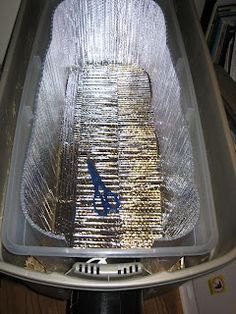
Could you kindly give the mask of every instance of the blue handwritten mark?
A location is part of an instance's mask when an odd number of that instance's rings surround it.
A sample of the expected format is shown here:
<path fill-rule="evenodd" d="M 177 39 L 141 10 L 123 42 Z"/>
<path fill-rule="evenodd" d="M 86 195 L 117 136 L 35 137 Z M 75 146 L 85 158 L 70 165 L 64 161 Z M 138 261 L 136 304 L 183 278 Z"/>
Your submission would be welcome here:
<path fill-rule="evenodd" d="M 89 174 L 90 174 L 95 191 L 93 202 L 94 209 L 96 213 L 101 216 L 107 216 L 109 212 L 117 213 L 119 212 L 120 202 L 118 196 L 114 193 L 109 190 L 102 181 L 102 180 L 95 166 L 94 162 L 90 159 L 88 159 L 87 162 Z M 102 206 L 103 210 L 99 209 L 98 208 L 97 204 L 103 205 Z"/>

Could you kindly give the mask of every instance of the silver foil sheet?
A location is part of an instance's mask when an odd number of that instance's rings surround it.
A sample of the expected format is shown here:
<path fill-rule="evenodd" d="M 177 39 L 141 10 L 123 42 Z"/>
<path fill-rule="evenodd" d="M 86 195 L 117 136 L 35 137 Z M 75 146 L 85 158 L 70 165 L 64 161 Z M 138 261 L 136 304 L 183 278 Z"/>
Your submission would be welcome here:
<path fill-rule="evenodd" d="M 181 83 L 177 77 L 167 44 L 165 18 L 158 4 L 151 0 L 92 1 L 64 0 L 55 10 L 52 21 L 52 37 L 43 66 L 42 75 L 35 104 L 34 122 L 22 178 L 21 203 L 23 211 L 31 225 L 37 230 L 53 238 L 66 239 L 69 246 L 87 248 L 151 248 L 157 240 L 179 238 L 192 230 L 197 221 L 199 213 L 199 197 L 195 181 L 192 146 L 188 129 L 181 105 Z M 116 212 L 110 211 L 104 215 L 95 210 L 93 201 L 95 189 L 88 167 L 88 160 L 92 160 L 103 183 L 111 192 L 119 198 L 119 208 Z M 97 209 L 103 211 L 102 202 Z"/>

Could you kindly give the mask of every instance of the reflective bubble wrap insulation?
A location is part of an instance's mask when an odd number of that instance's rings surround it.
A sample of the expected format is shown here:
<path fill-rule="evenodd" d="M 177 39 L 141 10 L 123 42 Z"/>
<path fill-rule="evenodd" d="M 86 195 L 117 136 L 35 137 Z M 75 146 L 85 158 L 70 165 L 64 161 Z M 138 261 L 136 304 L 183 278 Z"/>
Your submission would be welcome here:
<path fill-rule="evenodd" d="M 198 220 L 200 208 L 200 197 L 196 182 L 196 168 L 194 162 L 194 152 L 187 122 L 183 113 L 182 102 L 182 86 L 176 71 L 168 44 L 165 17 L 159 5 L 151 0 L 65 0 L 56 7 L 52 18 L 51 39 L 43 64 L 42 73 L 34 106 L 34 119 L 21 182 L 21 207 L 30 225 L 38 232 L 54 239 L 65 239 L 69 247 L 78 248 L 117 248 L 124 249 L 151 248 L 159 240 L 171 240 L 181 238 L 193 229 Z"/>

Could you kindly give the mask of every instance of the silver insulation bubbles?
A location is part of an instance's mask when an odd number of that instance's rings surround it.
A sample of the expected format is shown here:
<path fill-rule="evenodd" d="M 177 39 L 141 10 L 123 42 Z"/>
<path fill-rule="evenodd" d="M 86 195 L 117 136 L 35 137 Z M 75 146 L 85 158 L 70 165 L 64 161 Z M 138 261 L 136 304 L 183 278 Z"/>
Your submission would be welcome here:
<path fill-rule="evenodd" d="M 52 39 L 47 50 L 35 105 L 34 120 L 22 178 L 21 191 L 21 203 L 22 209 L 29 223 L 37 232 L 45 234 L 50 238 L 66 239 L 68 246 L 83 248 L 151 248 L 159 239 L 169 240 L 182 237 L 193 229 L 199 216 L 200 204 L 198 190 L 195 181 L 195 170 L 192 145 L 189 131 L 182 108 L 181 83 L 177 76 L 167 43 L 165 19 L 160 6 L 152 0 L 65 0 L 57 6 L 52 19 Z"/>

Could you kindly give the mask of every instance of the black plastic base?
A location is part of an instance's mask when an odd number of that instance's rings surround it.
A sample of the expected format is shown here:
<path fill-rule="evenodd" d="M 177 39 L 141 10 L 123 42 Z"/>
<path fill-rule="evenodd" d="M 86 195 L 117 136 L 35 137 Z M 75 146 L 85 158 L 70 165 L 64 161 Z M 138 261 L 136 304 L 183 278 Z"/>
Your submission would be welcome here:
<path fill-rule="evenodd" d="M 75 313 L 84 314 L 139 314 L 143 313 L 143 293 L 141 290 L 135 291 L 128 291 L 106 292 L 78 291 L 73 291 L 73 297 L 70 304 L 68 304 L 68 314 L 77 314 Z"/>

